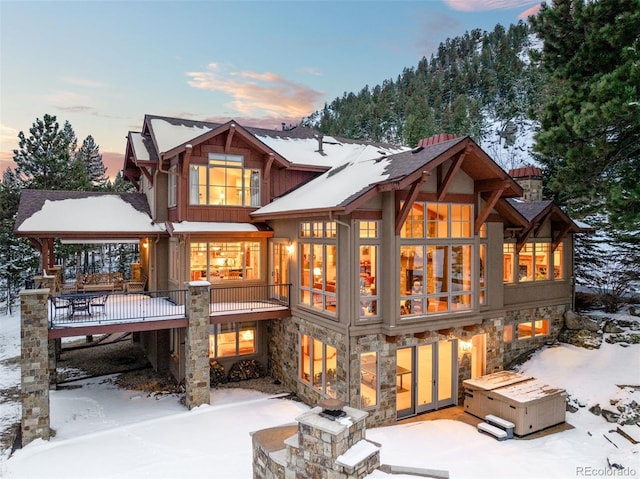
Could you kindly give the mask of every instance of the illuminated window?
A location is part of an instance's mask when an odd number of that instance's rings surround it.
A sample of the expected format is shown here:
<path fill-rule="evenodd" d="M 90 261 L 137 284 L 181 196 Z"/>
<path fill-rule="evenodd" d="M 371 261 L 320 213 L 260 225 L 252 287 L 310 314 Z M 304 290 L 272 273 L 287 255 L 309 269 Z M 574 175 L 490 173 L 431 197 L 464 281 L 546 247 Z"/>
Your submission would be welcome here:
<path fill-rule="evenodd" d="M 548 280 L 550 263 L 549 258 L 550 244 L 547 242 L 527 242 L 518 254 L 519 273 L 518 278 L 520 282 L 539 281 Z"/>
<path fill-rule="evenodd" d="M 191 165 L 190 170 L 190 204 L 195 205 L 251 206 L 260 206 L 260 191 L 261 175 L 259 169 L 244 168 L 244 157 L 240 155 L 227 155 L 210 153 L 208 165 Z"/>
<path fill-rule="evenodd" d="M 300 303 L 335 315 L 337 300 L 337 261 L 336 222 L 314 222 L 312 223 L 302 223 L 300 229 L 299 251 L 301 263 L 300 274 Z M 310 231 L 311 237 L 307 236 Z"/>
<path fill-rule="evenodd" d="M 379 297 L 378 290 L 376 286 L 376 278 L 378 278 L 379 250 L 379 241 L 378 227 L 379 225 L 377 221 L 358 221 L 358 228 L 360 240 L 359 253 L 359 262 L 360 272 L 358 280 L 359 282 L 360 318 L 366 319 L 367 318 L 378 316 L 378 303 Z"/>
<path fill-rule="evenodd" d="M 563 249 L 563 243 L 560 243 L 556 248 L 553 253 L 553 279 L 558 280 L 563 279 L 563 260 L 562 262 L 563 257 L 562 253 Z"/>
<path fill-rule="evenodd" d="M 231 323 L 216 324 L 212 326 L 212 332 L 209 336 L 209 356 L 212 358 L 218 358 L 238 356 L 256 353 L 256 344 L 257 326 L 255 321 L 251 322 Z"/>
<path fill-rule="evenodd" d="M 378 391 L 378 378 L 379 374 L 378 369 L 378 357 L 377 352 L 360 353 L 361 378 L 360 379 L 360 407 L 364 409 L 373 407 L 377 405 Z"/>
<path fill-rule="evenodd" d="M 337 392 L 336 388 L 337 378 L 337 352 L 336 348 L 327 344 L 308 335 L 301 334 L 300 339 L 300 379 L 304 382 L 310 385 L 319 391 L 325 396 L 335 398 Z"/>
<path fill-rule="evenodd" d="M 503 335 L 503 341 L 505 342 L 509 342 L 513 341 L 513 325 L 506 325 L 504 326 Z"/>
<path fill-rule="evenodd" d="M 453 311 L 470 310 L 472 306 L 472 267 L 473 245 L 454 245 L 450 246 L 440 245 L 433 246 L 427 245 L 417 245 L 413 246 L 401 246 L 401 254 L 400 271 L 401 275 L 400 288 L 400 315 L 420 315 Z"/>
<path fill-rule="evenodd" d="M 427 244 L 426 239 L 438 243 L 437 239 L 462 238 L 473 238 L 473 205 L 439 203 L 415 202 L 401 230 L 400 263 L 400 315 L 420 315 L 453 311 L 470 310 L 472 307 L 473 245 L 464 243 L 458 244 Z"/>
<path fill-rule="evenodd" d="M 534 336 L 547 336 L 549 333 L 549 321 L 547 318 L 542 320 L 538 320 L 531 322 L 527 322 L 518 324 L 518 339 L 525 339 L 530 338 Z"/>
<path fill-rule="evenodd" d="M 532 323 L 528 322 L 526 323 L 522 323 L 518 324 L 518 338 L 519 340 L 524 339 L 531 338 L 533 333 L 532 328 Z"/>
<path fill-rule="evenodd" d="M 192 242 L 190 249 L 190 281 L 206 280 L 211 282 L 253 280 L 260 278 L 261 243 L 257 242 Z"/>
<path fill-rule="evenodd" d="M 537 336 L 541 336 L 548 335 L 549 333 L 549 320 L 545 319 L 546 320 L 536 320 L 534 323 L 534 335 Z"/>
<path fill-rule="evenodd" d="M 504 243 L 503 248 L 503 283 L 513 283 L 514 281 L 515 250 L 515 243 Z"/>

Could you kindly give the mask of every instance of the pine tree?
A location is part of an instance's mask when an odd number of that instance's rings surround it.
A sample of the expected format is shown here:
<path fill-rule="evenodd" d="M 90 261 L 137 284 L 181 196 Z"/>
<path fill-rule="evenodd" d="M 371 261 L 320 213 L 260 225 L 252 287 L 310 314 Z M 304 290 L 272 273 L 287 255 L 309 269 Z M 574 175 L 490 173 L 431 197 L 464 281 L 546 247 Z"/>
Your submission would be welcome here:
<path fill-rule="evenodd" d="M 13 228 L 19 200 L 20 190 L 19 181 L 11 170 L 7 168 L 0 183 L 0 303 L 7 304 L 7 312 L 11 314 L 18 298 L 18 294 L 29 274 L 37 268 L 37 254 L 30 246 L 27 240 L 15 237 L 13 233 Z"/>
<path fill-rule="evenodd" d="M 83 141 L 82 145 L 75 154 L 75 160 L 82 163 L 84 166 L 89 183 L 92 189 L 104 189 L 107 182 L 106 173 L 106 169 L 102 160 L 102 156 L 99 152 L 99 147 L 95 142 L 93 137 L 90 135 Z"/>
<path fill-rule="evenodd" d="M 22 130 L 19 134 L 19 148 L 13 151 L 13 157 L 16 164 L 15 172 L 22 188 L 43 189 L 66 189 L 75 190 L 84 189 L 87 183 L 86 171 L 77 165 L 74 158 L 77 142 L 75 134 L 69 122 L 65 122 L 61 130 L 55 116 L 45 114 L 42 120 L 37 119 L 29 131 L 31 135 L 27 137 Z"/>
<path fill-rule="evenodd" d="M 548 75 L 547 90 L 538 117 L 542 126 L 536 136 L 535 148 L 547 170 L 548 186 L 559 202 L 568 206 L 575 217 L 581 217 L 604 208 L 611 225 L 617 229 L 638 230 L 640 226 L 640 86 L 640 2 L 636 0 L 555 0 L 552 8 L 545 5 L 531 22 L 534 30 L 545 42 L 539 63 Z"/>

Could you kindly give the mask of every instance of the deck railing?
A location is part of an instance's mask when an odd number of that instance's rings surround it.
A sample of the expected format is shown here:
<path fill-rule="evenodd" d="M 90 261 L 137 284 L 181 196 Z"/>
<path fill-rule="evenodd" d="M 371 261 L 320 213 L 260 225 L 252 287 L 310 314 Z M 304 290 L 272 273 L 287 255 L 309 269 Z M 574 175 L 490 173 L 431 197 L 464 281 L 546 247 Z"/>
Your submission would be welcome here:
<path fill-rule="evenodd" d="M 235 286 L 219 288 L 212 288 L 210 291 L 210 314 L 217 314 L 229 312 L 251 311 L 272 309 L 276 306 L 290 308 L 290 284 L 278 284 L 276 285 L 257 285 Z"/>
<path fill-rule="evenodd" d="M 49 306 L 50 316 L 50 327 L 71 327 L 98 323 L 102 324 L 109 323 L 186 318 L 185 306 L 187 290 L 168 290 L 166 291 L 157 291 L 110 293 L 84 293 L 61 295 L 50 299 Z M 217 315 L 245 313 L 289 308 L 290 284 L 282 285 L 254 285 L 214 288 L 210 289 L 210 315 Z"/>

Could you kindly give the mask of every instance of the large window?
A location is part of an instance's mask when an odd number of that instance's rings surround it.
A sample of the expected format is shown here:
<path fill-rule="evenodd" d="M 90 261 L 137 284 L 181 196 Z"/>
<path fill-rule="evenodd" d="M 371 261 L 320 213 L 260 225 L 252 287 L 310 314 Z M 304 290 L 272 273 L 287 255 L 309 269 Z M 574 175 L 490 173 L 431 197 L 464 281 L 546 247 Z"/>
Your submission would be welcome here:
<path fill-rule="evenodd" d="M 239 242 L 192 242 L 190 250 L 190 280 L 206 280 L 211 282 L 249 280 L 260 279 L 260 271 L 261 244 L 257 242 L 243 241 Z"/>
<path fill-rule="evenodd" d="M 256 206 L 260 206 L 260 189 L 261 177 L 259 169 L 244 168 L 244 157 L 240 155 L 229 155 L 209 153 L 209 165 L 192 165 L 190 169 L 190 204 L 197 205 Z"/>
<path fill-rule="evenodd" d="M 516 248 L 514 243 L 505 243 L 503 246 L 503 277 L 504 283 L 513 283 L 518 282 L 522 283 L 539 281 L 558 280 L 563 278 L 562 271 L 563 271 L 562 244 L 558 245 L 555 251 L 551 254 L 551 243 L 547 240 L 536 240 L 538 241 L 527 242 L 520 251 L 516 254 Z"/>
<path fill-rule="evenodd" d="M 360 317 L 366 319 L 366 318 L 378 316 L 378 301 L 379 297 L 378 290 L 376 286 L 376 278 L 378 278 L 379 248 L 379 221 L 358 221 L 359 243 L 359 265 L 360 269 L 359 276 Z"/>
<path fill-rule="evenodd" d="M 401 231 L 400 264 L 400 315 L 420 315 L 453 311 L 471 310 L 472 306 L 474 249 L 472 244 L 463 240 L 473 238 L 473 206 L 467 205 L 415 202 Z"/>
<path fill-rule="evenodd" d="M 218 358 L 247 355 L 256 353 L 257 325 L 255 321 L 250 322 L 230 323 L 215 324 L 211 326 L 212 330 L 209 336 L 209 357 L 214 358 Z"/>
<path fill-rule="evenodd" d="M 304 382 L 310 385 L 327 397 L 336 398 L 336 393 L 337 352 L 336 348 L 325 343 L 308 335 L 302 334 L 300 337 L 300 379 Z"/>
<path fill-rule="evenodd" d="M 299 239 L 299 257 L 301 262 L 300 273 L 300 303 L 335 315 L 337 300 L 337 261 L 336 222 L 305 222 L 300 224 Z"/>

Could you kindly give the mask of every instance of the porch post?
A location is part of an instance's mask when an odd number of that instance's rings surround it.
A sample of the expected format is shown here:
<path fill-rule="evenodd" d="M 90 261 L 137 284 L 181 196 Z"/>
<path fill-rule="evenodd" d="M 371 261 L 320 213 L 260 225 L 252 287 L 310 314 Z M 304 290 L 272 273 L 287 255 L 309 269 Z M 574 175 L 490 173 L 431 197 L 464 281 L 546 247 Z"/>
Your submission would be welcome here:
<path fill-rule="evenodd" d="M 188 326 L 186 330 L 185 346 L 186 366 L 185 374 L 186 404 L 189 409 L 205 404 L 210 404 L 210 378 L 209 353 L 209 308 L 210 296 L 209 291 L 210 283 L 203 281 L 194 281 L 187 284 L 188 293 L 187 304 Z"/>
<path fill-rule="evenodd" d="M 26 290 L 20 291 L 21 309 L 21 395 L 22 415 L 21 422 L 22 442 L 23 446 L 38 438 L 48 440 L 50 436 L 49 371 L 48 311 L 47 305 L 49 290 L 45 289 Z"/>

